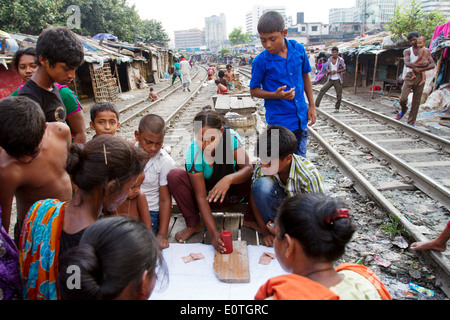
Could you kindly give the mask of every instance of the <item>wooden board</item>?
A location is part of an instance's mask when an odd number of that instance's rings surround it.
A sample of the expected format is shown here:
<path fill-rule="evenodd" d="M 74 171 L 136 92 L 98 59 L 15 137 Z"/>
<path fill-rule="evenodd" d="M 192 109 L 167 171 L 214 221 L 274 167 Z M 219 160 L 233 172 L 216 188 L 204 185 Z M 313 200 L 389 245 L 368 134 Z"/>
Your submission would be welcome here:
<path fill-rule="evenodd" d="M 233 253 L 229 254 L 222 254 L 215 251 L 214 268 L 217 275 L 218 279 L 224 282 L 229 283 L 250 283 L 250 278 L 249 265 L 247 243 L 246 241 L 233 241 Z"/>

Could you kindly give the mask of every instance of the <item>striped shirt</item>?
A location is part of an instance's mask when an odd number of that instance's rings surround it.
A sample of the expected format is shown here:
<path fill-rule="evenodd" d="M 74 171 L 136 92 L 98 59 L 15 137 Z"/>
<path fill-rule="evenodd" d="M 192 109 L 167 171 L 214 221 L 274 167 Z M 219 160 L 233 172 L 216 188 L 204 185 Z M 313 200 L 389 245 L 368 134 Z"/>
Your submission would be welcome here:
<path fill-rule="evenodd" d="M 277 182 L 284 190 L 287 196 L 291 197 L 301 193 L 324 193 L 324 186 L 322 178 L 319 172 L 311 162 L 300 156 L 293 154 L 293 156 L 288 179 L 286 185 L 281 181 L 278 174 L 271 176 L 271 178 Z M 263 176 L 260 160 L 258 160 L 252 177 L 252 184 L 254 184 L 257 180 Z"/>

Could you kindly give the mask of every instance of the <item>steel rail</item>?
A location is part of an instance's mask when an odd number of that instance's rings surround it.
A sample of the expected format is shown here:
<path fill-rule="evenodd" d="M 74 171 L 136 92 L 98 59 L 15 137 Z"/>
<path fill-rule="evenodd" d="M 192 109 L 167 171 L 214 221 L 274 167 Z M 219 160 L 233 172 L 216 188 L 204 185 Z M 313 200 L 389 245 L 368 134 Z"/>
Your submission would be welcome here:
<path fill-rule="evenodd" d="M 307 127 L 310 134 L 328 153 L 335 161 L 339 165 L 339 169 L 343 174 L 352 179 L 355 185 L 355 189 L 361 194 L 371 198 L 387 211 L 389 215 L 393 216 L 399 219 L 399 220 L 411 236 L 417 241 L 429 241 L 420 231 L 417 227 L 413 224 L 388 200 L 356 169 L 319 134 L 312 127 Z M 432 250 L 426 252 L 441 268 L 445 272 L 447 276 L 450 276 L 450 266 L 443 254 Z"/>
<path fill-rule="evenodd" d="M 414 184 L 419 189 L 444 205 L 450 210 L 450 190 L 444 186 L 408 164 L 403 160 L 391 153 L 387 150 L 358 132 L 339 120 L 319 108 L 316 108 L 317 113 L 322 115 L 334 122 L 351 135 L 362 144 L 369 148 L 379 156 L 384 158 L 393 163 L 395 167 L 399 172 L 412 178 Z"/>
<path fill-rule="evenodd" d="M 446 139 L 425 131 L 419 129 L 382 114 L 362 106 L 344 99 L 341 99 L 343 103 L 352 107 L 352 108 L 357 109 L 369 114 L 374 117 L 380 120 L 385 121 L 395 126 L 402 128 L 403 131 L 413 134 L 417 134 L 421 139 L 429 143 L 441 147 L 444 151 L 450 152 L 450 140 Z M 325 95 L 334 99 L 337 97 L 327 92 Z M 313 90 L 317 92 L 319 90 L 315 89 Z M 316 110 L 320 110 L 317 107 Z"/>
<path fill-rule="evenodd" d="M 141 109 L 128 117 L 121 121 L 121 125 L 130 121 L 136 117 L 141 113 L 144 112 L 153 106 L 163 101 L 182 87 L 182 85 L 176 87 L 171 91 L 163 97 L 162 97 L 146 106 Z M 143 103 L 149 99 L 147 98 L 143 98 L 119 110 L 119 114 L 121 114 Z M 160 89 L 157 93 L 158 94 L 165 91 L 171 87 L 173 85 L 169 85 L 164 88 Z M 197 66 L 197 71 L 193 77 L 194 79 L 200 72 Z M 91 130 L 90 126 L 86 126 L 86 131 L 90 131 Z"/>

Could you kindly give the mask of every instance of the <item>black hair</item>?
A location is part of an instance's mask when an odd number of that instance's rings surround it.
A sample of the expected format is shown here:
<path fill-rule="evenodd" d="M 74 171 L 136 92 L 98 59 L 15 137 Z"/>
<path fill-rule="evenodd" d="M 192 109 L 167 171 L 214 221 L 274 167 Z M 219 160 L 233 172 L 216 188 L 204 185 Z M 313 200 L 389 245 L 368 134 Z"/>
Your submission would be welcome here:
<path fill-rule="evenodd" d="M 407 39 L 410 40 L 415 37 L 418 38 L 419 36 L 418 32 L 412 31 L 414 32 L 410 32 L 407 36 Z"/>
<path fill-rule="evenodd" d="M 278 145 L 278 150 L 275 151 L 279 154 L 278 159 L 284 159 L 290 154 L 296 153 L 297 145 L 297 139 L 294 133 L 288 129 L 282 126 L 274 126 L 268 126 L 266 130 L 258 137 L 256 149 L 256 155 L 264 160 L 275 159 L 276 155 L 272 153 L 272 149 Z"/>
<path fill-rule="evenodd" d="M 265 34 L 277 32 L 283 32 L 285 29 L 285 22 L 283 16 L 279 13 L 275 11 L 268 11 L 263 14 L 258 21 L 257 30 L 260 35 L 261 33 Z"/>
<path fill-rule="evenodd" d="M 332 47 L 331 51 L 335 51 L 339 52 L 339 51 L 338 47 L 334 46 L 335 47 Z"/>
<path fill-rule="evenodd" d="M 21 49 L 16 52 L 13 59 L 13 64 L 15 69 L 18 70 L 19 70 L 19 62 L 23 55 L 28 55 L 36 57 L 36 49 L 33 47 L 26 47 L 28 48 Z"/>
<path fill-rule="evenodd" d="M 144 226 L 140 221 L 119 216 L 102 218 L 95 222 L 86 229 L 82 236 L 79 245 L 67 252 L 61 259 L 60 270 L 58 276 L 58 285 L 62 300 L 111 300 L 117 298 L 124 289 L 130 284 L 133 292 L 138 294 L 141 289 L 140 284 L 145 271 L 151 275 L 159 273 L 167 280 L 167 269 L 161 253 L 161 249 L 153 233 Z M 70 278 L 73 274 L 72 269 L 75 265 L 81 274 L 79 288 L 75 289 L 69 287 Z"/>
<path fill-rule="evenodd" d="M 102 102 L 104 103 L 100 103 L 94 104 L 90 110 L 90 118 L 93 123 L 98 113 L 104 111 L 110 111 L 116 114 L 117 119 L 119 122 L 119 112 L 117 108 L 114 104 L 106 102 Z"/>
<path fill-rule="evenodd" d="M 215 79 L 215 84 L 219 84 L 220 82 L 220 80 L 219 79 Z"/>
<path fill-rule="evenodd" d="M 339 199 L 332 198 L 322 193 L 306 193 L 286 198 L 281 205 L 277 214 L 276 221 L 281 233 L 277 234 L 278 239 L 283 239 L 286 234 L 299 241 L 306 255 L 311 258 L 319 260 L 325 260 L 329 262 L 335 261 L 341 257 L 345 252 L 345 246 L 350 241 L 355 230 L 349 218 L 340 217 L 336 218 L 337 210 L 346 208 L 345 204 Z"/>
<path fill-rule="evenodd" d="M 54 67 L 57 62 L 65 63 L 68 67 L 75 68 L 81 66 L 84 61 L 84 48 L 79 38 L 67 27 L 48 27 L 42 31 L 38 39 L 36 47 L 36 52 L 37 56 L 36 63 L 40 66 L 39 57 L 48 59 L 50 65 Z"/>
<path fill-rule="evenodd" d="M 150 132 L 154 134 L 164 134 L 166 129 L 166 124 L 164 119 L 158 115 L 154 114 L 151 114 L 144 116 L 140 121 L 138 128 L 139 133 L 148 132 Z"/>
<path fill-rule="evenodd" d="M 88 192 L 100 185 L 106 186 L 110 181 L 116 181 L 118 189 L 124 184 L 130 181 L 131 178 L 140 174 L 144 168 L 148 156 L 140 149 L 136 148 L 122 139 L 116 137 L 105 135 L 101 135 L 90 141 L 84 146 L 76 144 L 72 144 L 69 156 L 67 162 L 66 169 L 75 184 L 83 191 Z"/>
<path fill-rule="evenodd" d="M 23 156 L 30 156 L 36 153 L 44 135 L 46 128 L 46 120 L 45 115 L 41 107 L 34 101 L 24 96 L 18 96 L 14 97 L 8 97 L 0 100 L 0 146 L 11 156 L 17 158 Z"/>
<path fill-rule="evenodd" d="M 194 129 L 196 133 L 199 129 L 200 129 L 207 126 L 215 129 L 220 130 L 222 129 L 223 123 L 221 118 L 217 111 L 213 110 L 210 106 L 205 106 L 194 118 Z M 198 125 L 200 124 L 201 126 Z"/>
<path fill-rule="evenodd" d="M 218 74 L 218 76 L 219 78 L 223 78 L 225 75 L 224 71 L 220 70 Z"/>
<path fill-rule="evenodd" d="M 418 40 L 423 40 L 424 42 L 428 39 L 424 36 L 420 36 L 419 38 L 418 36 Z"/>

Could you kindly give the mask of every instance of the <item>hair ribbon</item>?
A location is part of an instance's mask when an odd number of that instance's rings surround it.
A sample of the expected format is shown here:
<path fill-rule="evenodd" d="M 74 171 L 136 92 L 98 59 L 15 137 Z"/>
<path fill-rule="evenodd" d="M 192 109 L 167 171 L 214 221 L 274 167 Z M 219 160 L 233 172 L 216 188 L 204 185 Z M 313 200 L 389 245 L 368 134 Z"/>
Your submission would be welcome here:
<path fill-rule="evenodd" d="M 328 223 L 326 224 L 332 224 L 336 219 L 343 218 L 349 219 L 349 210 L 347 209 L 337 209 L 335 215 L 332 216 L 327 218 L 326 222 Z"/>

